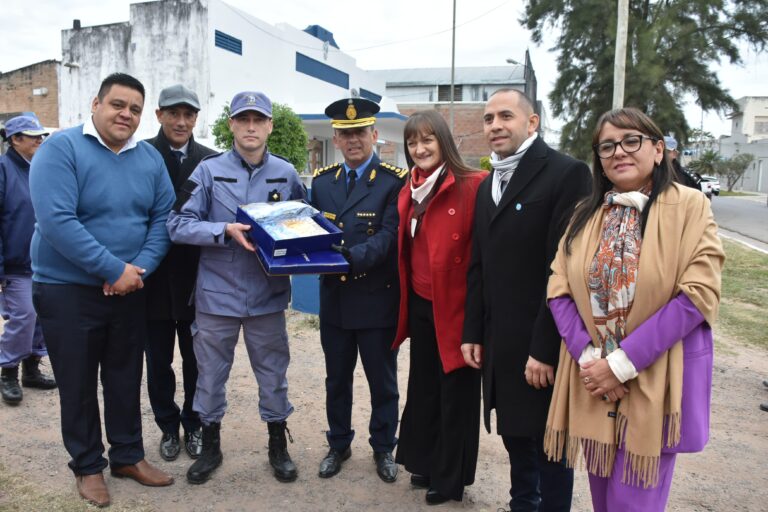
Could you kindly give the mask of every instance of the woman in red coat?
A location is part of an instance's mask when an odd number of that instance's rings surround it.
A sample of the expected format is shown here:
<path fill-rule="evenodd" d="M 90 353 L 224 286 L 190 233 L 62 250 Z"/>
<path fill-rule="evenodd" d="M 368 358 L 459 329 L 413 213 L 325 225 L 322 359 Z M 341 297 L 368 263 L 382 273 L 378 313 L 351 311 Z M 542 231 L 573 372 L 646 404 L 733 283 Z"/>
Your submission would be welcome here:
<path fill-rule="evenodd" d="M 462 499 L 464 486 L 473 484 L 477 459 L 479 431 L 480 372 L 466 365 L 460 349 L 466 291 L 466 277 L 471 251 L 471 231 L 477 187 L 488 173 L 471 169 L 463 163 L 447 125 L 435 110 L 415 113 L 406 124 L 404 134 L 407 161 L 411 169 L 409 185 L 401 189 L 398 200 L 400 222 L 398 236 L 400 289 L 401 293 L 398 328 L 393 348 L 397 348 L 406 338 L 411 337 L 409 378 L 406 403 L 401 421 L 396 460 L 410 472 L 412 486 L 427 488 L 426 500 L 429 505 Z"/>

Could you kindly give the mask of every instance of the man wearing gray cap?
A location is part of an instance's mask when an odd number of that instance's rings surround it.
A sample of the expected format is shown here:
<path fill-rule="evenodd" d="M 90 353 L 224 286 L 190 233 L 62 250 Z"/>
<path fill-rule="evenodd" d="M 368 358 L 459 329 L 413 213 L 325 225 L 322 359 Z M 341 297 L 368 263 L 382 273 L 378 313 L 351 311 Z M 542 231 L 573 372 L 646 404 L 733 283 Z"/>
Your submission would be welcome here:
<path fill-rule="evenodd" d="M 290 278 L 268 276 L 258 262 L 254 247 L 245 235 L 250 226 L 236 222 L 236 206 L 253 202 L 269 202 L 305 199 L 306 193 L 295 169 L 289 162 L 269 152 L 265 143 L 272 129 L 272 103 L 262 92 L 241 92 L 231 101 L 229 125 L 235 139 L 231 150 L 201 162 L 181 188 L 167 224 L 172 242 L 201 246 L 195 295 L 194 347 L 199 373 L 193 407 L 202 422 L 202 454 L 188 470 L 186 479 L 193 484 L 204 483 L 221 463 L 220 428 L 227 404 L 225 391 L 241 326 L 251 365 L 259 387 L 259 411 L 262 420 L 268 423 L 269 441 L 269 460 L 277 481 L 288 482 L 295 480 L 298 473 L 287 451 L 286 419 L 294 410 L 287 396 L 287 367 L 290 359 L 285 313 L 290 296 Z"/>
<path fill-rule="evenodd" d="M 147 326 L 146 357 L 148 394 L 156 422 L 162 433 L 159 450 L 162 458 L 167 461 L 175 460 L 180 452 L 179 426 L 184 427 L 184 448 L 191 458 L 199 457 L 202 447 L 200 421 L 192 406 L 197 380 L 197 363 L 193 349 L 191 326 L 194 316 L 194 307 L 190 302 L 194 286 L 199 254 L 198 246 L 173 244 L 160 266 L 145 282 L 147 301 Z M 177 84 L 164 89 L 160 93 L 156 117 L 161 126 L 156 137 L 146 140 L 162 155 L 176 194 L 202 159 L 216 152 L 194 141 L 193 132 L 200 106 L 197 94 L 183 85 Z M 181 410 L 175 401 L 176 378 L 172 366 L 176 336 L 182 358 L 184 400 Z"/>

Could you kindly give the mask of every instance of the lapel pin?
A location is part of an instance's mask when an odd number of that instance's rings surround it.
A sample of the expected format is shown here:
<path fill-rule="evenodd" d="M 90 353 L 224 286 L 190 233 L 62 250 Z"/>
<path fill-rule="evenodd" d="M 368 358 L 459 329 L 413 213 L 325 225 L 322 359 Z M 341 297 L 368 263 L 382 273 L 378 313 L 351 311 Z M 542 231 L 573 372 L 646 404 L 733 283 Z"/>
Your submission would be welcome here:
<path fill-rule="evenodd" d="M 518 202 L 515 206 L 515 208 L 518 212 L 519 211 L 522 209 L 522 205 L 519 203 Z"/>

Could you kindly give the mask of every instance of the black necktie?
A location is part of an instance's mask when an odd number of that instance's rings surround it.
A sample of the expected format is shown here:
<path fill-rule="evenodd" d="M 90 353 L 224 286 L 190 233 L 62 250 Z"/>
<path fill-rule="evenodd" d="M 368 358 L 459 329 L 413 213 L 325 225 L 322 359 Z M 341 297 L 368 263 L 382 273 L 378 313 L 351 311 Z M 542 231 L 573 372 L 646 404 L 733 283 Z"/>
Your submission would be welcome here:
<path fill-rule="evenodd" d="M 354 189 L 355 188 L 357 175 L 354 169 L 350 169 L 348 172 L 348 178 L 349 178 L 347 186 L 347 197 L 349 197 Z"/>
<path fill-rule="evenodd" d="M 175 158 L 178 165 L 179 164 L 180 165 L 184 156 L 184 152 L 177 150 L 171 150 L 171 152 Z"/>

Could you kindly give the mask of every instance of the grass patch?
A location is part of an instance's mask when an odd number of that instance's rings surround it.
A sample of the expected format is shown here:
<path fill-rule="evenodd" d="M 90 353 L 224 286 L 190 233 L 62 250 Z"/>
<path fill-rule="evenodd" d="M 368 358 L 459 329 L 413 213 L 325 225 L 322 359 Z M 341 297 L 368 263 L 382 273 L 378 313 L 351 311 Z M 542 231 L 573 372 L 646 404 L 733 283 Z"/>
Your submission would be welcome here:
<path fill-rule="evenodd" d="M 768 349 L 768 281 L 768 255 L 747 248 L 734 242 L 722 240 L 727 258 L 723 271 L 719 326 L 731 337 L 758 347 Z"/>
<path fill-rule="evenodd" d="M 719 194 L 719 196 L 754 196 L 758 194 L 752 193 L 748 193 L 744 192 L 734 191 L 721 190 Z"/>

